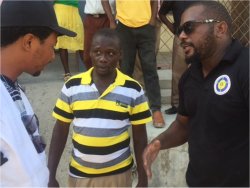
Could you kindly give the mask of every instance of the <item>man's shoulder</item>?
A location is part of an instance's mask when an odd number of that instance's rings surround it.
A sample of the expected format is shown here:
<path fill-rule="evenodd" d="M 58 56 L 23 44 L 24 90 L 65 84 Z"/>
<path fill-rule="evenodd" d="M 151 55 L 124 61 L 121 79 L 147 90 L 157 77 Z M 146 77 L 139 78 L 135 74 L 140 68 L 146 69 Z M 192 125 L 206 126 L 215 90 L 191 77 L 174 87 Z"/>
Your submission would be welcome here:
<path fill-rule="evenodd" d="M 242 66 L 246 68 L 246 66 L 249 66 L 249 47 L 246 47 L 241 44 L 238 40 L 233 40 L 231 45 L 224 57 L 223 59 L 228 61 L 236 65 L 237 66 L 242 67 Z"/>
<path fill-rule="evenodd" d="M 250 51 L 249 53 L 249 47 L 243 47 L 240 53 L 240 56 L 238 57 L 243 57 L 241 56 L 248 58 L 249 61 L 249 55 Z M 247 60 L 247 59 L 246 58 L 246 60 Z"/>
<path fill-rule="evenodd" d="M 142 89 L 142 87 L 139 83 L 139 82 L 127 75 L 119 71 L 119 74 L 118 72 L 120 79 L 123 79 L 124 80 L 124 84 L 121 86 L 137 90 L 139 93 Z"/>
<path fill-rule="evenodd" d="M 243 47 L 239 53 L 239 54 L 236 59 L 234 63 L 235 65 L 236 63 L 236 67 L 238 67 L 241 73 L 244 72 L 248 75 L 249 73 L 249 48 L 247 47 Z"/>
<path fill-rule="evenodd" d="M 141 86 L 137 81 L 133 80 L 126 80 L 123 86 L 124 87 L 125 87 L 129 88 L 134 89 L 139 92 L 143 89 L 142 88 Z"/>
<path fill-rule="evenodd" d="M 65 84 L 65 85 L 67 89 L 73 86 L 77 86 L 84 82 L 84 83 L 89 84 L 91 82 L 91 78 L 90 74 L 92 74 L 88 71 L 84 72 L 83 72 L 75 75 L 70 78 Z"/>

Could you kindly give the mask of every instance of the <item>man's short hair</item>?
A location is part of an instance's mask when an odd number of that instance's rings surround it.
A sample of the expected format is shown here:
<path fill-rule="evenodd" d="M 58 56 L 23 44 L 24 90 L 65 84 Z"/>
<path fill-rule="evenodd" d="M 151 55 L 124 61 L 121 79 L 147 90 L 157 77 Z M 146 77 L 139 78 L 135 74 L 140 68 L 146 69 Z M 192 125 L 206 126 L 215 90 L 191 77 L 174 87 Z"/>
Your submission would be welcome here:
<path fill-rule="evenodd" d="M 200 5 L 204 7 L 203 15 L 208 19 L 213 19 L 221 21 L 225 21 L 227 23 L 228 27 L 230 33 L 232 33 L 232 19 L 226 8 L 220 2 L 216 1 L 209 1 L 205 0 L 203 1 L 198 1 L 190 5 L 189 7 L 197 6 Z"/>
<path fill-rule="evenodd" d="M 53 30 L 47 27 L 1 27 L 1 47 L 5 47 L 15 42 L 16 41 L 21 37 L 29 33 L 30 33 L 34 35 L 40 39 L 42 43 L 51 33 L 55 32 Z"/>
<path fill-rule="evenodd" d="M 119 47 L 121 47 L 121 42 L 118 32 L 116 30 L 108 28 L 103 28 L 99 30 L 98 30 L 95 34 L 93 38 L 96 38 L 97 36 L 101 36 L 117 40 Z"/>

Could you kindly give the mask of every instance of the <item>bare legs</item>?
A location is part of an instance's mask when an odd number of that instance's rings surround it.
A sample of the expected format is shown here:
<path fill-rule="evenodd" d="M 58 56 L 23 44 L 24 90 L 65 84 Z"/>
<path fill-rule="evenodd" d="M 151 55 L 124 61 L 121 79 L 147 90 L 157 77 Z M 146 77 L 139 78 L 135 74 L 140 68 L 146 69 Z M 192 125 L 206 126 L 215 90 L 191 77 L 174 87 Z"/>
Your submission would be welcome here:
<path fill-rule="evenodd" d="M 66 49 L 61 49 L 60 47 L 59 51 L 61 62 L 63 66 L 64 70 L 64 80 L 66 81 L 71 77 L 70 68 L 69 70 L 68 54 L 68 50 Z M 79 50 L 78 52 L 79 52 L 80 57 L 83 63 L 83 50 Z"/>
<path fill-rule="evenodd" d="M 64 69 L 65 74 L 69 73 L 70 75 L 70 72 L 68 62 L 68 50 L 66 49 L 59 49 L 60 58 Z"/>

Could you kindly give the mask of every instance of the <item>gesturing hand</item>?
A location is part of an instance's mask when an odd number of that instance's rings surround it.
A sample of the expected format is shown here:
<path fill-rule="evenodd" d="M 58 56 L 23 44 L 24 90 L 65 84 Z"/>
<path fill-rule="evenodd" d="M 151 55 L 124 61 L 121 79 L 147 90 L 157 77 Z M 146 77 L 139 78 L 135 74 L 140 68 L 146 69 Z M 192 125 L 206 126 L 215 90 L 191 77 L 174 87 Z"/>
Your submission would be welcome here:
<path fill-rule="evenodd" d="M 151 166 L 154 161 L 156 158 L 160 150 L 161 146 L 161 144 L 159 140 L 155 140 L 149 144 L 145 149 L 143 153 L 143 162 L 144 168 L 149 179 L 153 176 L 152 175 Z"/>

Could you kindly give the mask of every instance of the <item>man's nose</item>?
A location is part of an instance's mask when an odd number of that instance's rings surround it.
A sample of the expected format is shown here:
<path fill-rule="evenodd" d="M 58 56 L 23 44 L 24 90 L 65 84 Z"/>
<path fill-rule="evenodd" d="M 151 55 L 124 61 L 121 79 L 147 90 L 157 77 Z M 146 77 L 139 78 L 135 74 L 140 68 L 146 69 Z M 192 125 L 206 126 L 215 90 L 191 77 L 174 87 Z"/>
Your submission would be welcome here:
<path fill-rule="evenodd" d="M 106 62 L 107 61 L 107 57 L 106 57 L 105 53 L 102 53 L 100 56 L 100 61 L 102 62 Z"/>
<path fill-rule="evenodd" d="M 187 38 L 187 37 L 186 33 L 182 30 L 178 37 L 181 41 L 186 38 Z"/>

